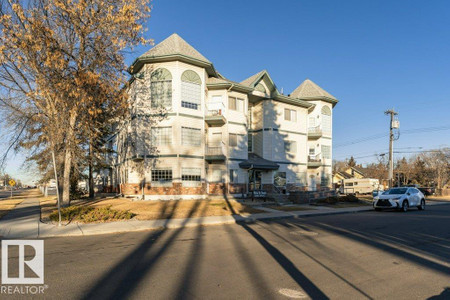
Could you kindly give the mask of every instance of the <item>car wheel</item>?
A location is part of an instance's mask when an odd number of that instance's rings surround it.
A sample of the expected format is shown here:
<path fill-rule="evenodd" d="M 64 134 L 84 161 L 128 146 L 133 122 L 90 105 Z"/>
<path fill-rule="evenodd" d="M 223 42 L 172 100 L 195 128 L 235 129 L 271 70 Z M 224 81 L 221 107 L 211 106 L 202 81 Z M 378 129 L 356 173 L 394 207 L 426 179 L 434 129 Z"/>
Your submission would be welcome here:
<path fill-rule="evenodd" d="M 425 210 L 425 201 L 426 200 L 422 199 L 419 206 L 418 207 L 419 210 Z"/>
<path fill-rule="evenodd" d="M 409 207 L 409 204 L 407 200 L 404 200 L 402 204 L 402 212 L 407 212 Z"/>

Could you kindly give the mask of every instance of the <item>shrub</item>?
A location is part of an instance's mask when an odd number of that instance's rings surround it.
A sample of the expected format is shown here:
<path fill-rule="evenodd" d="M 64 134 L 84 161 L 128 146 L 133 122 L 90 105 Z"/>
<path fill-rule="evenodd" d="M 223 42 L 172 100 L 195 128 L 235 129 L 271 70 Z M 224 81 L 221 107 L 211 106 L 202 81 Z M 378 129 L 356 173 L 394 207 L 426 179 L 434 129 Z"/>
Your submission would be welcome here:
<path fill-rule="evenodd" d="M 125 220 L 133 218 L 136 215 L 128 211 L 114 210 L 110 206 L 106 207 L 99 207 L 77 206 L 70 207 L 61 209 L 61 219 L 65 221 L 80 221 L 85 223 L 98 222 L 110 221 L 115 220 Z M 54 221 L 58 221 L 58 211 L 55 211 L 50 214 L 50 220 Z"/>
<path fill-rule="evenodd" d="M 339 201 L 344 202 L 357 202 L 360 200 L 354 195 L 350 194 L 345 196 L 344 196 L 340 198 L 339 197 Z"/>
<path fill-rule="evenodd" d="M 334 196 L 330 197 L 329 197 L 322 199 L 320 199 L 316 202 L 320 203 L 335 204 L 338 202 L 338 197 Z"/>

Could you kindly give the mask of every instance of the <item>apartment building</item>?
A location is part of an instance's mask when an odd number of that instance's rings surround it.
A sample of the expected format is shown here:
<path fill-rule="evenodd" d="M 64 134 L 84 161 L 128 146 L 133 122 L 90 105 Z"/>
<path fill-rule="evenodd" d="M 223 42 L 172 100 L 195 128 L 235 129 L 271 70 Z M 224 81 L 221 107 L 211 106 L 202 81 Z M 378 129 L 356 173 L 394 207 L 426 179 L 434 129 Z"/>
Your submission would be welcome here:
<path fill-rule="evenodd" d="M 133 75 L 128 92 L 130 96 L 131 118 L 118 125 L 115 134 L 110 141 L 110 147 L 116 151 L 111 158 L 111 167 L 105 176 L 110 188 L 126 195 L 133 195 L 148 199 L 183 199 L 204 198 L 210 195 L 230 194 L 236 196 L 245 196 L 256 190 L 263 190 L 270 193 L 287 193 L 298 190 L 313 190 L 331 186 L 332 162 L 332 110 L 338 100 L 310 80 L 305 80 L 289 96 L 280 93 L 267 71 L 262 71 L 241 82 L 234 82 L 221 75 L 214 67 L 212 63 L 178 35 L 173 34 L 134 61 L 129 71 Z"/>

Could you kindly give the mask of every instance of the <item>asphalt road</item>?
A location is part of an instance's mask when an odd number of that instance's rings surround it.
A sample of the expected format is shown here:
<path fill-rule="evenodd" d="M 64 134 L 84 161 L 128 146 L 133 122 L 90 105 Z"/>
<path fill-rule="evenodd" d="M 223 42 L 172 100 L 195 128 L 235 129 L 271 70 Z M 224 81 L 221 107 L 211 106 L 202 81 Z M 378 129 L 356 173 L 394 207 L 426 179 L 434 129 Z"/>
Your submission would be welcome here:
<path fill-rule="evenodd" d="M 96 236 L 46 239 L 45 244 L 45 297 L 49 299 L 175 299 L 286 299 L 290 297 L 320 299 L 428 299 L 450 299 L 450 205 L 429 206 L 425 211 L 410 210 L 407 214 L 393 211 L 363 213 L 281 220 L 251 224 L 214 226 Z"/>
<path fill-rule="evenodd" d="M 0 199 L 5 198 L 9 198 L 11 196 L 11 192 L 8 188 L 8 190 L 1 189 L 0 192 Z M 22 190 L 14 190 L 13 192 L 13 196 L 15 196 L 19 195 L 24 191 Z"/>

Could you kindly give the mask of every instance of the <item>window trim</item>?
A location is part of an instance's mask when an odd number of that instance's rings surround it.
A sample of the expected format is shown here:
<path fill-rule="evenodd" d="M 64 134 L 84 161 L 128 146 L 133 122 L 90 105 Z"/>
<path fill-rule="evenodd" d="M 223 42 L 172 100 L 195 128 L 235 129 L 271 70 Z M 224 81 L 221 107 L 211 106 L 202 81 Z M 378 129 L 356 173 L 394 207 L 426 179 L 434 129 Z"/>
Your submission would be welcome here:
<path fill-rule="evenodd" d="M 164 185 L 170 185 L 171 187 L 173 180 L 173 172 L 172 168 L 157 168 L 151 170 L 151 185 L 159 186 Z M 159 176 L 168 176 L 166 177 L 171 179 L 161 180 L 162 179 L 155 180 L 155 177 L 161 177 Z M 167 172 L 167 174 L 162 174 L 162 172 Z M 156 172 L 160 173 L 157 176 Z"/>
<path fill-rule="evenodd" d="M 228 109 L 231 110 L 244 113 L 243 112 L 245 111 L 245 99 L 234 96 L 228 96 Z M 229 100 L 233 99 L 234 101 L 234 108 L 231 107 L 231 103 L 233 103 Z M 242 104 L 242 110 L 239 109 L 239 104 L 240 100 Z"/>
<path fill-rule="evenodd" d="M 295 123 L 297 122 L 297 110 L 288 108 L 285 108 L 284 111 L 284 120 L 287 121 Z"/>

